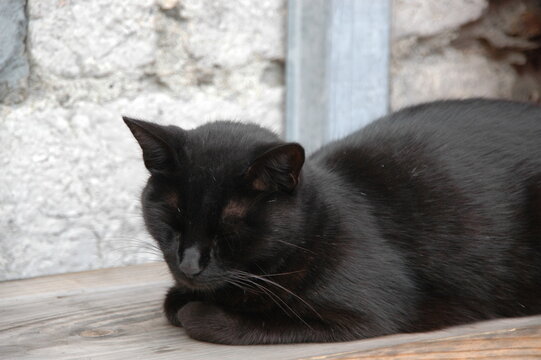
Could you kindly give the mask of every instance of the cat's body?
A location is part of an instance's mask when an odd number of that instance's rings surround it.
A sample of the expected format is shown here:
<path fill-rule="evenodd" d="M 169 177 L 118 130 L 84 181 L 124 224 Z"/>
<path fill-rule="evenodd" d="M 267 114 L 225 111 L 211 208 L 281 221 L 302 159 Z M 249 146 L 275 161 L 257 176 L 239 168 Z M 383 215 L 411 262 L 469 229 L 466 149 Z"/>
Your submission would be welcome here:
<path fill-rule="evenodd" d="M 320 149 L 305 161 L 301 146 L 283 143 L 270 133 L 256 126 L 217 122 L 189 131 L 126 120 L 143 149 L 146 165 L 153 174 L 142 196 L 147 228 L 160 245 L 178 286 L 171 289 L 165 301 L 165 313 L 174 325 L 183 325 L 190 336 L 202 340 L 233 344 L 344 341 L 400 332 L 422 331 L 479 320 L 541 313 L 541 108 L 510 102 L 472 100 L 431 103 L 406 109 L 375 122 L 360 131 Z"/>

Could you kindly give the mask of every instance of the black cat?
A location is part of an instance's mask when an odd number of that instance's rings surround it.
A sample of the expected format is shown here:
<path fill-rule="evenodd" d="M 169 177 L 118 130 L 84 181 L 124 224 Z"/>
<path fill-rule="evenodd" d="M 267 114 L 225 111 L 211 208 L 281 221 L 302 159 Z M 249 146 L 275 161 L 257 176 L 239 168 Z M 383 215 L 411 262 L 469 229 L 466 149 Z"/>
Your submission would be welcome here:
<path fill-rule="evenodd" d="M 190 131 L 124 118 L 143 151 L 144 162 L 151 174 L 142 196 L 145 224 L 161 248 L 176 284 L 167 294 L 163 308 L 171 324 L 183 327 L 192 338 L 224 344 L 248 344 L 345 341 L 401 332 L 423 331 L 479 320 L 541 313 L 541 109 L 532 105 L 475 99 L 464 101 L 443 101 L 411 107 L 382 118 L 344 139 L 330 143 L 306 159 L 301 145 L 285 142 L 260 126 L 223 121 L 206 124 Z"/>

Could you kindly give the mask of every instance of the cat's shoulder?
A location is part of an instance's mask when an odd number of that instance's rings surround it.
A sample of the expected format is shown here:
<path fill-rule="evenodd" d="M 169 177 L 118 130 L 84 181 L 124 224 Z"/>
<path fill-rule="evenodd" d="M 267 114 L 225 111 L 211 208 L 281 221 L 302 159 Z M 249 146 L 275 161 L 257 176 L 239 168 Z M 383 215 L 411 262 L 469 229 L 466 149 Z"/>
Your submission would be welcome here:
<path fill-rule="evenodd" d="M 443 100 L 419 104 L 406 107 L 390 114 L 382 118 L 380 123 L 384 123 L 387 121 L 419 123 L 425 122 L 436 123 L 442 122 L 459 124 L 474 121 L 478 122 L 489 121 L 496 122 L 517 120 L 521 121 L 538 119 L 541 112 L 541 107 L 530 103 L 507 100 L 479 98 L 461 100 Z"/>
<path fill-rule="evenodd" d="M 347 148 L 352 148 L 372 146 L 376 147 L 389 146 L 393 148 L 404 146 L 413 141 L 420 143 L 426 143 L 436 141 L 450 141 L 468 138 L 482 137 L 491 134 L 496 134 L 500 137 L 512 134 L 522 134 L 526 137 L 534 137 L 533 132 L 541 132 L 541 107 L 531 104 L 512 101 L 476 98 L 464 100 L 444 100 L 410 106 L 385 116 L 373 122 L 361 129 L 341 139 L 331 142 L 313 154 L 314 158 L 320 158 L 332 153 L 343 151 Z"/>

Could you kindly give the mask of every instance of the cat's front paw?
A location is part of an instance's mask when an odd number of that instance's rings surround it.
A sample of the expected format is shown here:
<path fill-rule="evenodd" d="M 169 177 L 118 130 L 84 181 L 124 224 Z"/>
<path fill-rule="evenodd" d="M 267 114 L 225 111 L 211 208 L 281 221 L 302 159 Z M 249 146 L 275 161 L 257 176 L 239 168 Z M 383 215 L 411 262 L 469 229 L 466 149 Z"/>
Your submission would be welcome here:
<path fill-rule="evenodd" d="M 234 319 L 227 313 L 219 307 L 201 302 L 188 302 L 178 313 L 179 319 L 189 336 L 197 340 L 218 343 L 232 343 L 230 338 L 234 333 L 233 329 L 234 323 Z"/>
<path fill-rule="evenodd" d="M 180 289 L 176 287 L 171 287 L 166 295 L 163 305 L 164 312 L 169 322 L 170 323 L 175 326 L 182 327 L 182 323 L 179 318 L 178 314 L 180 309 L 184 306 L 190 301 L 190 297 L 187 293 Z"/>

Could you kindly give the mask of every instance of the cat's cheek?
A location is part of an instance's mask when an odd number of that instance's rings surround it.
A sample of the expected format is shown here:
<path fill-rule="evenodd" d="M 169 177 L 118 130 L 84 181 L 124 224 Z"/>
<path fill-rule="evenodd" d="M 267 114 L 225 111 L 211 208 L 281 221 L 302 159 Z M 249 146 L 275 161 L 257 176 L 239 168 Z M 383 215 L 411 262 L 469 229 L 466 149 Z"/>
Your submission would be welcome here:
<path fill-rule="evenodd" d="M 190 302 L 183 307 L 178 313 L 179 319 L 187 333 L 190 337 L 197 340 L 215 343 L 230 344 L 232 341 L 231 337 L 235 332 L 235 321 L 223 310 L 216 306 L 199 302 Z"/>

